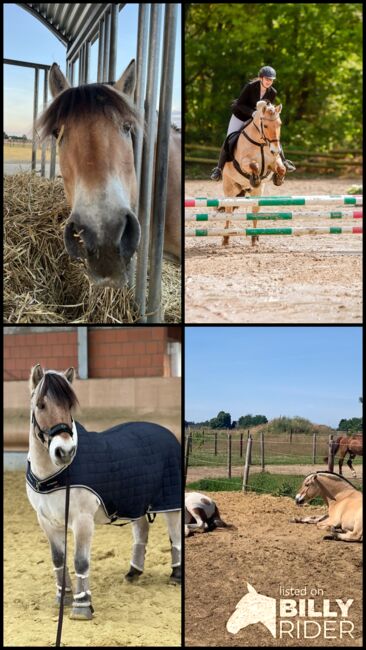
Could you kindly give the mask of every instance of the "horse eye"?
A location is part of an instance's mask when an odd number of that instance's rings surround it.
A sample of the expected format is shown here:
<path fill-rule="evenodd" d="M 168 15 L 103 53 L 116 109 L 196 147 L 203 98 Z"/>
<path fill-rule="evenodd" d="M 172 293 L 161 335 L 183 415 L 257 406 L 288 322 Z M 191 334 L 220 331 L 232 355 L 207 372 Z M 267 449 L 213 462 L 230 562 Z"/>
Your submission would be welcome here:
<path fill-rule="evenodd" d="M 45 406 L 44 402 L 40 402 L 42 403 L 38 404 L 38 408 L 41 410 L 42 410 L 46 407 Z"/>
<path fill-rule="evenodd" d="M 268 125 L 264 125 L 264 128 L 268 128 Z"/>
<path fill-rule="evenodd" d="M 52 131 L 52 135 L 57 139 L 57 138 L 59 134 L 59 129 L 56 129 Z"/>
<path fill-rule="evenodd" d="M 131 124 L 126 122 L 126 123 L 123 124 L 123 131 L 126 135 L 130 134 L 132 126 Z"/>

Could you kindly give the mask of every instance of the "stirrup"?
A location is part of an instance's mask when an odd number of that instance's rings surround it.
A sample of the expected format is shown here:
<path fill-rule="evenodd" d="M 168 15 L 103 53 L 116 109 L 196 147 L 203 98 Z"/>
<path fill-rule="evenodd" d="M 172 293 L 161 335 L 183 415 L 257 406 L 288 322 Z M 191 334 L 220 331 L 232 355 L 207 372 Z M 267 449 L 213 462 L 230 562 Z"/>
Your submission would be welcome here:
<path fill-rule="evenodd" d="M 296 170 L 296 168 L 292 161 L 286 159 L 284 162 L 285 168 L 286 166 L 287 171 L 292 172 Z"/>
<path fill-rule="evenodd" d="M 218 181 L 222 180 L 222 171 L 219 167 L 215 167 L 212 171 L 210 176 L 211 180 Z"/>

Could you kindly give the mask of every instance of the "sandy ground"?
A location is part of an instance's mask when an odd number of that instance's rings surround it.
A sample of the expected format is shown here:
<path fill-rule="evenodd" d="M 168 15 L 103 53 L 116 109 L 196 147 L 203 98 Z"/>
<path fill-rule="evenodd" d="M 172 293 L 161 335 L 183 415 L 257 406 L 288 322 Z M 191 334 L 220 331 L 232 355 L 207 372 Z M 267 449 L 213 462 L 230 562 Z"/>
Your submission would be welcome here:
<path fill-rule="evenodd" d="M 353 234 L 337 235 L 320 234 L 315 236 L 262 236 L 258 246 L 252 247 L 250 237 L 232 237 L 228 247 L 221 246 L 221 238 L 213 237 L 185 238 L 185 314 L 187 323 L 362 323 L 362 258 L 361 254 L 362 236 Z M 268 183 L 264 195 L 294 195 L 339 194 L 346 193 L 351 185 L 359 184 L 359 180 L 318 179 L 297 181 L 290 178 L 281 188 Z M 258 222 L 258 227 L 280 227 L 361 225 L 362 221 L 358 219 L 337 219 L 314 218 L 288 221 Z M 186 181 L 185 195 L 192 197 L 223 197 L 222 184 L 209 181 Z M 301 210 L 305 212 L 309 207 L 284 207 L 282 211 Z M 212 222 L 212 228 L 223 226 L 224 222 Z M 186 227 L 194 228 L 194 222 L 187 222 Z M 245 227 L 252 227 L 251 222 L 245 222 Z M 207 222 L 203 227 L 211 227 L 211 222 Z M 342 209 L 327 206 L 323 209 Z M 234 222 L 236 226 L 244 222 Z"/>
<path fill-rule="evenodd" d="M 168 584 L 171 568 L 170 544 L 164 517 L 160 514 L 151 526 L 144 573 L 137 584 L 129 584 L 122 579 L 128 569 L 132 542 L 132 532 L 130 527 L 97 526 L 94 534 L 91 557 L 91 591 L 95 611 L 93 621 L 69 620 L 69 605 L 65 610 L 61 645 L 77 647 L 130 646 L 181 646 L 181 591 L 179 587 Z M 24 472 L 5 472 L 4 565 L 4 645 L 14 647 L 47 647 L 55 644 L 58 610 L 54 604 L 55 589 L 51 558 L 48 542 L 38 523 L 36 515 L 26 496 Z M 68 557 L 72 558 L 73 540 L 70 532 L 68 539 L 69 548 Z M 73 562 L 69 560 L 70 576 L 74 578 Z"/>
<path fill-rule="evenodd" d="M 360 647 L 362 643 L 361 633 L 362 619 L 362 545 L 323 540 L 324 534 L 313 525 L 295 524 L 289 522 L 290 517 L 322 514 L 325 508 L 307 506 L 300 510 L 291 498 L 235 493 L 209 493 L 216 501 L 224 520 L 235 525 L 236 529 L 218 529 L 210 533 L 193 535 L 185 540 L 185 636 L 186 646 L 226 647 L 287 647 L 294 646 L 311 647 Z M 309 597 L 311 589 L 323 590 L 323 595 L 314 596 L 316 610 L 320 611 L 324 599 L 330 599 L 331 610 L 336 599 L 355 599 L 349 610 L 349 619 L 354 625 L 354 640 L 347 637 L 340 639 L 338 629 L 333 633 L 337 638 L 327 639 L 323 637 L 323 628 L 319 637 L 310 639 L 304 638 L 301 625 L 299 638 L 279 637 L 279 606 L 280 588 L 306 589 L 305 599 Z M 271 634 L 262 623 L 250 624 L 233 636 L 226 629 L 226 624 L 238 602 L 247 592 L 247 582 L 261 594 L 276 598 L 277 611 L 276 630 L 277 638 L 273 638 Z M 290 621 L 303 623 L 304 619 L 296 616 Z M 306 619 L 323 623 L 323 618 L 310 619 Z"/>

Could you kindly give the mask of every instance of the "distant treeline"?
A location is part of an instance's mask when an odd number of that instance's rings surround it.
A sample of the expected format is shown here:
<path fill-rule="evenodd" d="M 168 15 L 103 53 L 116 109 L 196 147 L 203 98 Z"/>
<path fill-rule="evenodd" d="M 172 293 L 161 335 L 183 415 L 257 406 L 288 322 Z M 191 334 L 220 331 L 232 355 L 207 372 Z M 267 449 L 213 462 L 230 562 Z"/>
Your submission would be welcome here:
<path fill-rule="evenodd" d="M 281 116 L 283 124 L 281 138 L 284 147 L 321 152 L 332 150 L 359 148 L 362 137 L 362 3 L 187 3 L 185 7 L 185 137 L 188 144 L 206 144 L 221 146 L 231 114 L 231 103 L 236 99 L 247 82 L 256 77 L 261 66 L 270 65 L 276 69 L 277 77 L 274 86 L 278 92 L 276 102 L 284 104 Z"/>
<path fill-rule="evenodd" d="M 324 425 L 315 425 L 310 420 L 297 416 L 291 418 L 283 416 L 269 421 L 265 415 L 254 415 L 249 414 L 242 416 L 237 420 L 232 420 L 230 413 L 221 410 L 215 418 L 201 422 L 185 421 L 185 426 L 195 428 L 226 429 L 243 429 L 255 427 L 262 424 L 266 431 L 272 433 L 309 433 L 313 432 L 315 428 L 325 432 L 327 431 L 331 432 L 333 429 Z M 337 429 L 339 431 L 355 433 L 362 431 L 362 418 L 341 419 Z"/>

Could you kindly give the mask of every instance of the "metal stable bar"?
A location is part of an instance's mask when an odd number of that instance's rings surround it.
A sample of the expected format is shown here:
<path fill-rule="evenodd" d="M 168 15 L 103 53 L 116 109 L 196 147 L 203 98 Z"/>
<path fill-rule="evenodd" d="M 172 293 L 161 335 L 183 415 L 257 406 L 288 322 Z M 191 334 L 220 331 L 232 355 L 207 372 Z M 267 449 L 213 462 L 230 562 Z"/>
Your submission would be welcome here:
<path fill-rule="evenodd" d="M 43 94 L 43 110 L 45 110 L 47 105 L 48 91 L 48 81 L 47 74 L 48 74 L 46 70 L 44 70 Z M 45 178 L 46 162 L 46 143 L 45 140 L 42 144 L 41 155 L 41 176 Z"/>
<path fill-rule="evenodd" d="M 34 88 L 34 92 L 33 115 L 33 126 L 32 149 L 32 158 L 31 169 L 36 171 L 36 159 L 37 155 L 36 138 L 36 134 L 35 125 L 37 117 L 38 107 L 38 86 L 39 72 L 38 67 L 35 68 Z"/>
<path fill-rule="evenodd" d="M 145 120 L 144 113 L 144 103 L 146 82 L 148 47 L 148 31 L 149 23 L 150 5 L 143 3 L 139 3 L 138 26 L 138 38 L 136 56 L 136 68 L 135 105 L 141 118 L 141 128 L 137 128 L 134 138 L 134 156 L 137 187 L 140 187 L 141 172 L 142 152 Z M 133 286 L 135 281 L 136 267 L 136 255 L 134 255 L 131 260 L 128 273 L 129 281 L 129 285 Z M 135 210 L 137 215 L 139 215 L 139 195 L 137 195 Z"/>
<path fill-rule="evenodd" d="M 88 84 L 89 82 L 89 74 L 90 64 L 91 46 L 91 42 L 88 40 L 86 44 L 85 57 L 84 79 L 84 83 Z"/>
<path fill-rule="evenodd" d="M 103 63 L 103 75 L 102 82 L 108 81 L 108 55 L 110 47 L 110 13 L 108 10 L 105 15 L 105 29 L 104 40 Z"/>
<path fill-rule="evenodd" d="M 118 27 L 118 8 L 114 3 L 111 8 L 110 35 L 109 63 L 108 70 L 108 74 L 107 81 L 116 81 L 116 65 L 117 49 Z"/>
<path fill-rule="evenodd" d="M 104 41 L 104 19 L 102 18 L 99 23 L 99 28 L 98 51 L 98 68 L 97 81 L 99 84 L 102 80 L 103 72 L 103 63 Z"/>
<path fill-rule="evenodd" d="M 161 293 L 164 238 L 166 203 L 169 147 L 169 140 L 171 124 L 172 94 L 174 71 L 175 45 L 176 38 L 178 7 L 176 3 L 165 4 L 165 17 L 162 72 L 161 77 L 158 127 L 153 211 L 152 216 L 152 226 L 149 281 L 148 317 L 147 322 L 152 323 L 162 322 L 163 318 L 161 311 Z"/>
<path fill-rule="evenodd" d="M 146 322 L 146 298 L 148 255 L 150 231 L 150 219 L 152 203 L 153 170 L 154 164 L 154 153 L 156 134 L 156 111 L 158 84 L 159 61 L 162 21 L 162 4 L 151 4 L 148 73 L 145 108 L 146 121 L 148 128 L 144 143 L 141 174 L 143 181 L 140 185 L 140 196 L 139 213 L 141 229 L 141 236 L 137 264 L 135 298 L 140 314 L 140 322 Z"/>

